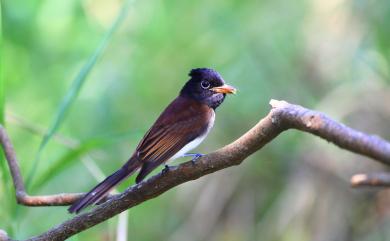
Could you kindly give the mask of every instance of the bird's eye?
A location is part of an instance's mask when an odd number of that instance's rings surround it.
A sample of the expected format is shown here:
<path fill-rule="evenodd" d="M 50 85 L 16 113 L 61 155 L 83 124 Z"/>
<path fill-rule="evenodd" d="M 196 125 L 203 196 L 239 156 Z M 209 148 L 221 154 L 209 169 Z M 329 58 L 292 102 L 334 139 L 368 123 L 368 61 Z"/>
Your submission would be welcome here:
<path fill-rule="evenodd" d="M 201 87 L 204 89 L 208 89 L 210 86 L 210 82 L 208 81 L 202 81 L 201 83 Z"/>

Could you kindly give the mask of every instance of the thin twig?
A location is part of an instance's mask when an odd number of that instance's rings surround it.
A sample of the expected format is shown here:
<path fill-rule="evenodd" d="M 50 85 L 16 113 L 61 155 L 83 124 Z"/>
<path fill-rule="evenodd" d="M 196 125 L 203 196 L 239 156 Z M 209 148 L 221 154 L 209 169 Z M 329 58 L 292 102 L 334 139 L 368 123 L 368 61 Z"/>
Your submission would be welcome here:
<path fill-rule="evenodd" d="M 359 174 L 354 175 L 351 179 L 351 185 L 354 187 L 361 187 L 365 186 L 372 187 L 390 187 L 390 173 L 386 172 L 382 172 L 382 173 Z"/>
<path fill-rule="evenodd" d="M 316 135 L 344 149 L 372 158 L 390 166 L 390 143 L 376 136 L 372 136 L 355 130 L 339 123 L 331 119 L 324 114 L 282 101 L 271 100 L 272 109 L 268 115 L 244 135 L 232 143 L 212 153 L 199 158 L 195 164 L 187 162 L 172 168 L 168 172 L 160 173 L 137 185 L 131 187 L 121 194 L 115 195 L 110 199 L 93 210 L 76 216 L 38 236 L 34 237 L 28 240 L 63 240 L 106 220 L 134 206 L 156 197 L 178 185 L 231 166 L 238 165 L 245 159 L 271 141 L 286 129 L 296 129 Z M 13 176 L 15 172 L 11 169 L 16 162 L 13 151 L 7 156 L 10 166 L 16 189 L 21 179 L 20 172 L 16 172 L 18 179 Z M 10 145 L 3 145 L 7 154 Z M 9 160 L 15 160 L 13 164 Z"/>
<path fill-rule="evenodd" d="M 27 194 L 21 173 L 18 160 L 12 144 L 3 126 L 0 125 L 0 144 L 2 145 L 10 171 L 15 189 L 16 201 L 20 204 L 27 206 L 64 206 L 72 204 L 76 200 L 80 198 L 84 194 L 80 193 L 65 193 L 52 195 L 32 196 Z"/>

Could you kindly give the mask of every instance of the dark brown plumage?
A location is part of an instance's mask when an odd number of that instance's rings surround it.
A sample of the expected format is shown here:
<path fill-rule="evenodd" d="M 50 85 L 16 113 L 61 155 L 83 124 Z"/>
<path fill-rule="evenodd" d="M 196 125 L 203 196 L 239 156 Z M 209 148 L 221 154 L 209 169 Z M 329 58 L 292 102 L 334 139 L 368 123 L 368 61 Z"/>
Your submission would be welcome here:
<path fill-rule="evenodd" d="M 214 109 L 218 107 L 223 101 L 226 93 L 234 93 L 235 89 L 226 85 L 221 77 L 215 70 L 205 69 L 193 69 L 190 74 L 191 78 L 182 89 L 179 96 L 165 109 L 142 139 L 131 157 L 121 168 L 108 177 L 71 206 L 68 210 L 72 213 L 77 213 L 86 207 L 99 201 L 116 185 L 139 169 L 141 169 L 136 179 L 137 183 L 141 182 L 147 175 L 157 167 L 170 159 L 178 157 L 198 145 L 206 136 L 208 132 L 213 126 L 215 113 Z"/>
<path fill-rule="evenodd" d="M 145 176 L 151 172 L 155 168 L 169 159 L 183 148 L 187 144 L 205 133 L 209 127 L 210 121 L 215 112 L 205 104 L 196 101 L 189 98 L 179 96 L 168 106 L 148 132 L 137 147 L 133 157 L 141 161 L 143 164 L 140 172 L 136 179 L 137 183 L 143 180 Z"/>

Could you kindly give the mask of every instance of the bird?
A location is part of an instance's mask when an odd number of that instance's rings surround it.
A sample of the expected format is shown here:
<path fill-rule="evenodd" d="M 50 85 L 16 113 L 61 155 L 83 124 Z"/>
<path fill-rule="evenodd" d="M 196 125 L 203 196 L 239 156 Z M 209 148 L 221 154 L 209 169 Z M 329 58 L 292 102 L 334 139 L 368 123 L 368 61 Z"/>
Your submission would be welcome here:
<path fill-rule="evenodd" d="M 227 94 L 236 94 L 236 88 L 227 84 L 218 72 L 209 68 L 197 68 L 191 70 L 189 74 L 189 79 L 182 88 L 177 98 L 172 101 L 160 115 L 152 126 L 146 133 L 127 162 L 120 168 L 71 205 L 67 210 L 71 213 L 78 213 L 87 207 L 98 202 L 107 195 L 110 190 L 131 175 L 140 170 L 136 178 L 136 184 L 140 183 L 147 175 L 159 166 L 170 160 L 185 156 L 194 156 L 193 162 L 202 155 L 187 152 L 197 147 L 206 137 L 214 125 L 215 117 L 215 111 L 223 102 Z"/>

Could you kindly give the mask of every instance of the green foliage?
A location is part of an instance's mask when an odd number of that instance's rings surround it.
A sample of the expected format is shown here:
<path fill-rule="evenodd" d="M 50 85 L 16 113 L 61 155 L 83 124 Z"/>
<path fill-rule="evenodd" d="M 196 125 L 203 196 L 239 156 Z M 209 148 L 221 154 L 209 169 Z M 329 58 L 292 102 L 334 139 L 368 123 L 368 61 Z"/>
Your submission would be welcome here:
<path fill-rule="evenodd" d="M 4 82 L 2 68 L 3 68 L 2 64 L 3 60 L 2 56 L 0 56 L 0 125 L 4 125 L 4 111 L 5 113 L 4 106 L 4 93 L 5 95 L 4 86 Z M 3 152 L 1 152 L 0 157 L 1 178 L 3 183 L 7 183 L 7 174 L 8 170 L 4 157 Z M 2 38 L 3 40 L 2 31 L 3 33 L 2 26 L 2 10 L 1 1 L 0 4 L 0 53 L 2 52 L 3 44 Z"/>
<path fill-rule="evenodd" d="M 132 0 L 127 0 L 110 29 L 107 32 L 98 47 L 80 71 L 73 81 L 69 89 L 64 97 L 50 126 L 47 132 L 44 136 L 40 145 L 30 173 L 27 179 L 28 184 L 32 182 L 33 175 L 34 175 L 38 166 L 41 155 L 41 153 L 46 146 L 49 141 L 57 131 L 60 126 L 65 119 L 67 113 L 71 105 L 75 100 L 89 74 L 99 58 L 103 53 L 111 39 L 113 35 L 124 19 L 127 13 L 129 7 Z M 57 164 L 55 166 L 63 166 L 66 164 Z M 56 170 L 55 167 L 51 167 L 52 170 Z M 63 159 L 64 162 L 67 159 Z"/>
<path fill-rule="evenodd" d="M 4 106 L 4 96 L 5 92 L 4 89 L 4 85 L 2 73 L 2 62 L 3 60 L 1 56 L 0 57 L 0 122 L 3 126 L 4 122 L 4 111 L 5 113 Z M 0 54 L 2 51 L 3 46 L 2 39 L 3 39 L 2 34 L 2 12 L 1 1 L 0 4 Z"/>
<path fill-rule="evenodd" d="M 9 172 L 3 152 L 0 152 L 0 169 L 1 167 L 0 179 L 2 183 L 0 186 L 0 200 L 2 200 L 2 207 L 3 209 L 7 208 L 12 214 L 14 208 L 16 204 L 12 200 L 5 195 L 10 194 L 14 194 L 11 184 L 11 178 Z M 5 108 L 4 101 L 5 89 L 3 71 L 3 57 L 1 54 L 0 59 L 0 125 L 4 126 L 4 122 Z M 0 0 L 0 53 L 2 53 L 3 47 L 3 14 L 2 3 Z M 8 223 L 5 228 L 11 228 L 12 232 L 11 221 L 10 216 L 5 213 L 0 212 L 0 218 L 4 223 Z"/>
<path fill-rule="evenodd" d="M 36 190 L 43 186 L 47 183 L 59 173 L 75 163 L 79 162 L 81 157 L 89 153 L 93 150 L 102 148 L 110 145 L 117 144 L 119 140 L 125 140 L 125 138 L 132 138 L 134 135 L 134 133 L 128 133 L 127 135 L 119 134 L 105 135 L 101 137 L 95 137 L 88 140 L 82 141 L 81 144 L 70 150 L 66 152 L 47 168 L 44 172 L 40 174 L 39 178 L 34 184 L 31 190 Z"/>

